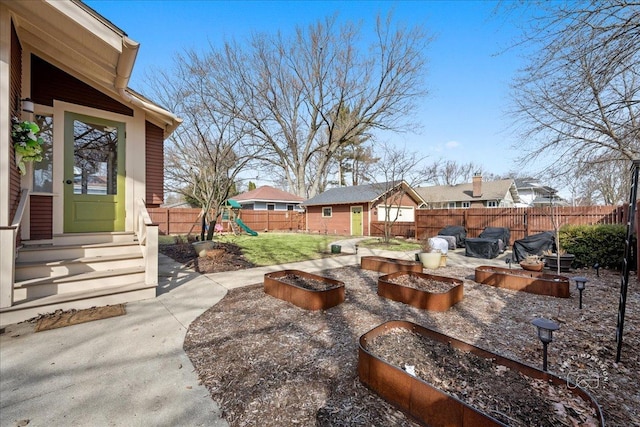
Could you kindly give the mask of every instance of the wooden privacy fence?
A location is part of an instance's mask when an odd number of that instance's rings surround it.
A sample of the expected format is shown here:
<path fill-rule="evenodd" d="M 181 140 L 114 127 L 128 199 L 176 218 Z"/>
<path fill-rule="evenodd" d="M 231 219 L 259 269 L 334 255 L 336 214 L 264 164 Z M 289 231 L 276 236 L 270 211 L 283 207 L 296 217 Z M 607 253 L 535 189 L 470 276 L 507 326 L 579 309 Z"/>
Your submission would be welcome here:
<path fill-rule="evenodd" d="M 510 245 L 516 240 L 545 231 L 554 230 L 550 207 L 541 208 L 487 208 L 416 210 L 415 223 L 395 223 L 392 229 L 392 235 L 397 236 L 421 238 L 435 236 L 444 226 L 455 225 L 466 227 L 468 237 L 478 237 L 485 227 L 502 227 L 509 228 L 511 237 Z M 555 207 L 553 213 L 558 225 L 625 224 L 629 206 L 620 206 Z M 384 222 L 371 222 L 371 234 L 375 236 L 382 236 L 384 232 Z"/>
<path fill-rule="evenodd" d="M 199 234 L 201 229 L 201 219 L 200 215 L 201 209 L 197 208 L 148 208 L 149 214 L 153 222 L 158 224 L 159 228 L 159 234 L 166 235 L 195 234 Z M 240 217 L 245 224 L 250 228 L 258 232 L 265 231 L 302 231 L 306 229 L 305 222 L 305 217 L 303 213 L 292 211 L 265 211 L 241 210 Z M 224 231 L 230 231 L 229 222 L 219 217 L 218 221 L 223 227 Z"/>
<path fill-rule="evenodd" d="M 511 235 L 511 242 L 536 233 L 553 230 L 551 211 L 549 207 L 541 208 L 487 208 L 416 210 L 414 222 L 393 224 L 392 235 L 410 238 L 436 235 L 439 230 L 449 225 L 459 225 L 464 226 L 469 237 L 477 237 L 485 227 L 508 227 Z M 619 206 L 554 207 L 553 211 L 559 225 L 574 224 L 626 224 L 628 206 Z M 271 231 L 306 231 L 305 214 L 293 211 L 270 211 L 240 210 L 240 217 L 248 227 L 258 232 Z M 199 215 L 201 210 L 197 208 L 148 208 L 149 213 L 153 221 L 158 224 L 160 234 L 199 234 L 201 225 Z M 373 221 L 371 225 L 371 236 L 380 236 L 384 235 L 384 222 Z M 226 232 L 230 230 L 228 221 L 219 220 Z"/>

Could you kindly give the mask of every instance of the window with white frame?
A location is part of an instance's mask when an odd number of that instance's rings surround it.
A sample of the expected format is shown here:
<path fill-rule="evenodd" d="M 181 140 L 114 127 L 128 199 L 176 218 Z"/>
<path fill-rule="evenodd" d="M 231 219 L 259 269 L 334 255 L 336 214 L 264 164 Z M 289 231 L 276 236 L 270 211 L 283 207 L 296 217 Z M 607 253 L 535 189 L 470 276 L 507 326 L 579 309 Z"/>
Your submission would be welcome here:
<path fill-rule="evenodd" d="M 271 203 L 267 203 L 267 210 L 272 211 L 276 210 L 275 209 L 275 204 Z"/>
<path fill-rule="evenodd" d="M 44 143 L 42 147 L 42 160 L 38 162 L 33 162 L 33 185 L 32 192 L 37 193 L 53 193 L 53 187 L 53 116 L 35 115 L 35 121 L 40 130 L 39 136 L 43 139 Z"/>
<path fill-rule="evenodd" d="M 448 204 L 448 208 L 451 209 L 455 209 L 456 207 L 456 203 L 454 202 L 449 202 Z"/>
<path fill-rule="evenodd" d="M 323 218 L 327 218 L 332 217 L 332 207 L 323 207 L 322 210 L 322 216 Z"/>
<path fill-rule="evenodd" d="M 487 203 L 487 207 L 493 208 L 498 207 L 498 205 L 497 201 L 488 201 Z"/>
<path fill-rule="evenodd" d="M 471 205 L 470 202 L 466 201 L 467 202 L 462 202 L 462 208 L 470 208 Z"/>

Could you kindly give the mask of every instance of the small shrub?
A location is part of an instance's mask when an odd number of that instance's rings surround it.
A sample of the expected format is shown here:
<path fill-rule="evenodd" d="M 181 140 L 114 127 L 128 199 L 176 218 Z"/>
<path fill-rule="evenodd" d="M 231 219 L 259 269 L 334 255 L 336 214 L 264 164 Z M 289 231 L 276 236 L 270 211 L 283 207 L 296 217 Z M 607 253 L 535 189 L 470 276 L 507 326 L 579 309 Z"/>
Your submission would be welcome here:
<path fill-rule="evenodd" d="M 601 267 L 615 269 L 620 269 L 623 261 L 625 248 L 626 228 L 624 225 L 568 225 L 561 228 L 559 238 L 561 247 L 567 252 L 576 255 L 572 266 L 577 268 L 584 267 L 591 267 L 597 262 Z"/>

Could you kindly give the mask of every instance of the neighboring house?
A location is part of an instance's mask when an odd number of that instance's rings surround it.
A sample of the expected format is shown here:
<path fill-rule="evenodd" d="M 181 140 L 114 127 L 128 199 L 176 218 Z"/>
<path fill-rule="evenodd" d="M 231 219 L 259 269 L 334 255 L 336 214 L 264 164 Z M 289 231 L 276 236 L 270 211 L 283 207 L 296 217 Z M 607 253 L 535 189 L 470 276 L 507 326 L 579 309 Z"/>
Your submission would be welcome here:
<path fill-rule="evenodd" d="M 451 209 L 485 207 L 513 207 L 520 202 L 519 194 L 513 179 L 508 179 L 495 181 L 483 182 L 481 176 L 475 175 L 473 179 L 472 183 L 468 183 L 453 185 L 445 185 L 425 187 L 416 187 L 416 192 L 424 199 L 426 203 L 424 207 L 432 209 Z"/>
<path fill-rule="evenodd" d="M 552 202 L 557 205 L 562 206 L 568 206 L 568 203 L 557 195 L 557 190 L 551 187 L 542 185 L 536 178 L 526 178 L 516 179 L 515 184 L 518 190 L 518 194 L 520 195 L 521 206 L 534 207 L 540 207 L 549 206 Z"/>
<path fill-rule="evenodd" d="M 424 200 L 404 181 L 399 181 L 346 187 L 339 187 L 330 189 L 302 203 L 302 205 L 306 210 L 306 222 L 308 231 L 330 234 L 338 234 L 356 236 L 371 236 L 371 222 L 376 221 L 384 221 L 387 211 L 392 219 L 397 218 L 397 222 L 415 222 L 415 210 L 419 205 L 424 204 Z"/>
<path fill-rule="evenodd" d="M 127 87 L 139 46 L 120 29 L 79 0 L 21 1 L 0 0 L 0 84 L 2 88 L 0 102 L 0 324 L 11 323 L 58 309 L 82 308 L 155 297 L 157 284 L 157 226 L 151 223 L 145 208 L 163 204 L 163 142 L 181 122 L 175 115 L 146 99 Z M 37 122 L 44 140 L 44 160 L 28 164 L 23 176 L 17 168 L 11 132 L 11 117 Z"/>
<path fill-rule="evenodd" d="M 241 205 L 243 209 L 256 210 L 293 211 L 301 211 L 300 204 L 306 199 L 270 186 L 265 185 L 244 193 L 231 197 Z"/>

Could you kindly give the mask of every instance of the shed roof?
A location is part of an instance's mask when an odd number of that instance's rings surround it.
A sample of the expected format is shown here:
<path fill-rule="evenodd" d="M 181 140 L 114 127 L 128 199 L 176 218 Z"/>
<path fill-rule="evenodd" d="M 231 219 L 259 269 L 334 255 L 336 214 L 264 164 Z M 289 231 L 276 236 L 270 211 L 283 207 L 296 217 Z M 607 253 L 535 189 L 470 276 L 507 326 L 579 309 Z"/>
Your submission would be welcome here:
<path fill-rule="evenodd" d="M 302 203 L 303 206 L 331 205 L 336 204 L 364 203 L 373 202 L 380 198 L 390 191 L 402 185 L 410 196 L 420 203 L 424 202 L 419 194 L 414 191 L 405 181 L 390 181 L 388 182 L 376 183 L 346 187 L 338 187 L 329 189 L 322 193 Z"/>

